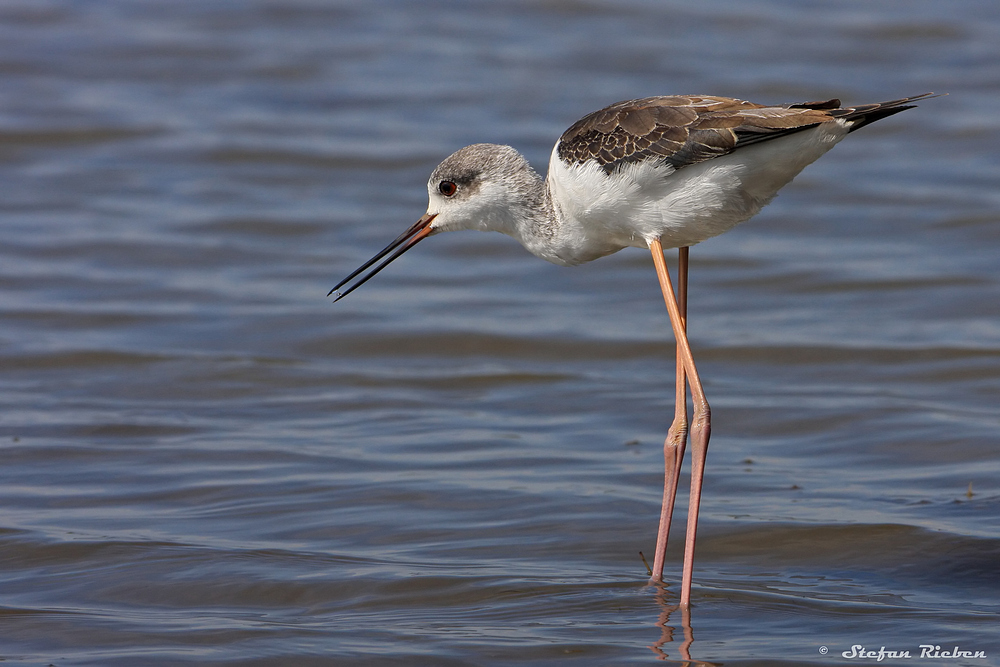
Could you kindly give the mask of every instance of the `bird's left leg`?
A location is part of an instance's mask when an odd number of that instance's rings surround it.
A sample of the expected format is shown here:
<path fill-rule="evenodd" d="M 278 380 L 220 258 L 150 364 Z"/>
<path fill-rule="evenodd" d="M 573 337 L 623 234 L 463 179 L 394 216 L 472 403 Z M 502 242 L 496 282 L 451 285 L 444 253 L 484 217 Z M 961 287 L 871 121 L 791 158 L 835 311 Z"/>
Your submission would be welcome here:
<path fill-rule="evenodd" d="M 686 334 L 686 321 L 681 315 L 667 269 L 661 243 L 658 238 L 650 242 L 650 248 L 678 347 L 678 356 L 683 358 L 683 365 L 691 391 L 693 409 L 691 434 L 692 454 L 691 489 L 689 502 L 680 605 L 686 608 L 690 603 L 690 592 L 693 575 L 693 561 L 705 461 L 711 429 L 711 414 L 693 358 Z"/>
<path fill-rule="evenodd" d="M 687 384 L 683 358 L 679 344 L 676 348 L 675 415 L 664 443 L 664 460 L 665 464 L 664 489 L 653 569 L 653 581 L 662 581 L 666 552 L 679 481 L 681 467 L 686 447 L 688 431 L 687 400 Z M 676 300 L 681 319 L 681 327 L 686 331 L 688 247 L 678 248 L 678 280 Z"/>

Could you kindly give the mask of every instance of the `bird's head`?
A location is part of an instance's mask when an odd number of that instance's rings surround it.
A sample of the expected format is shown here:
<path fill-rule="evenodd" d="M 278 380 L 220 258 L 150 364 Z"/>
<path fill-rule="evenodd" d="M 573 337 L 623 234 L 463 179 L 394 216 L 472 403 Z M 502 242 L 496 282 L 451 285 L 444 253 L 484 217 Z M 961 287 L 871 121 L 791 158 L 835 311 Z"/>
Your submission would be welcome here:
<path fill-rule="evenodd" d="M 493 144 L 475 144 L 460 149 L 441 162 L 432 173 L 427 184 L 429 202 L 427 211 L 421 218 L 381 251 L 332 289 L 327 296 L 337 293 L 336 301 L 353 291 L 427 236 L 440 232 L 467 229 L 510 233 L 516 223 L 517 209 L 524 205 L 523 198 L 539 178 L 521 154 L 511 147 Z M 340 289 L 353 281 L 348 288 Z"/>
<path fill-rule="evenodd" d="M 506 232 L 524 194 L 529 190 L 525 185 L 537 178 L 530 166 L 521 154 L 509 146 L 493 144 L 475 144 L 460 149 L 441 162 L 431 175 L 427 185 L 429 201 L 427 215 L 436 216 L 431 226 L 435 231 L 454 231 L 463 229 Z"/>

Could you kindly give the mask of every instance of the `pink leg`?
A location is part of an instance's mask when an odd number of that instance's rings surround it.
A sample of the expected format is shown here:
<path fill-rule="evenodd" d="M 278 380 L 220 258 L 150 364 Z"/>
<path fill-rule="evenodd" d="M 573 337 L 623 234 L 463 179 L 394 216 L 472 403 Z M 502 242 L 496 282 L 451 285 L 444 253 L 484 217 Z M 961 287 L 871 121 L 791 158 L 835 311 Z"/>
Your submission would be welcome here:
<path fill-rule="evenodd" d="M 666 551 L 682 463 L 688 434 L 687 395 L 686 378 L 683 359 L 678 345 L 676 349 L 675 415 L 664 444 L 664 457 L 665 465 L 664 490 L 653 570 L 653 581 L 662 581 Z M 681 326 L 686 331 L 687 274 L 688 248 L 683 247 L 678 249 L 678 290 L 677 299 L 678 309 L 681 316 Z"/>
<path fill-rule="evenodd" d="M 690 606 L 690 592 L 693 575 L 693 565 L 697 526 L 705 462 L 711 429 L 711 413 L 694 362 L 686 334 L 686 320 L 682 315 L 672 287 L 659 238 L 650 242 L 650 248 L 677 344 L 678 358 L 682 363 L 691 392 L 693 404 L 691 433 L 692 455 L 691 487 L 685 545 L 680 604 L 681 608 Z"/>

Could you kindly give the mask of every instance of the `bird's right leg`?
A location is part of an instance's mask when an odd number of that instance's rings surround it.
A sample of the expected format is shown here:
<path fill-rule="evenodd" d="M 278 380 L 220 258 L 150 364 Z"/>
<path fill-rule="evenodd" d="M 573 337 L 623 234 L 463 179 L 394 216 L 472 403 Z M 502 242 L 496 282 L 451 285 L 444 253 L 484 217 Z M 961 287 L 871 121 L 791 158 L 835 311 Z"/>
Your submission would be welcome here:
<path fill-rule="evenodd" d="M 664 490 L 653 570 L 653 581 L 662 581 L 665 558 L 681 469 L 688 435 L 687 394 L 686 374 L 679 344 L 676 348 L 675 415 L 664 443 L 664 459 L 665 465 Z M 686 332 L 687 281 L 688 271 L 688 247 L 680 247 L 678 251 L 678 281 L 676 299 L 681 320 L 681 327 Z"/>
<path fill-rule="evenodd" d="M 711 413 L 694 362 L 686 334 L 686 320 L 682 316 L 672 286 L 659 238 L 650 242 L 650 248 L 677 344 L 678 358 L 682 359 L 687 381 L 690 386 L 693 404 L 691 435 L 692 455 L 691 488 L 689 502 L 680 603 L 681 607 L 690 606 L 690 592 L 693 576 L 693 563 L 704 468 L 711 428 Z"/>

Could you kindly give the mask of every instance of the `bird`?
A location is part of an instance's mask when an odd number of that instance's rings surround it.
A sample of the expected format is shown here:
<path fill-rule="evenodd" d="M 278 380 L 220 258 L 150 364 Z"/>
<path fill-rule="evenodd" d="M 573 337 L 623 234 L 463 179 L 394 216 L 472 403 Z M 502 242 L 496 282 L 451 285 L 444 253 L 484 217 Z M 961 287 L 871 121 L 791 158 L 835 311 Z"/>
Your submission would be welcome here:
<path fill-rule="evenodd" d="M 690 608 L 698 518 L 711 424 L 711 413 L 687 338 L 687 296 L 689 247 L 728 231 L 758 213 L 794 177 L 854 130 L 916 106 L 911 103 L 937 95 L 926 93 L 884 102 L 844 107 L 839 99 L 779 105 L 758 104 L 733 98 L 705 95 L 656 96 L 619 102 L 584 116 L 563 133 L 551 151 L 547 175 L 544 180 L 518 151 L 507 145 L 481 143 L 463 147 L 443 160 L 432 172 L 427 183 L 429 206 L 421 218 L 329 292 L 338 302 L 428 236 L 458 230 L 496 231 L 515 238 L 531 253 L 556 265 L 570 266 L 588 262 L 632 246 L 649 250 L 675 338 L 675 412 L 664 445 L 664 489 L 651 582 L 662 585 L 667 541 L 687 440 L 691 438 L 691 478 L 679 605 Z M 678 248 L 676 292 L 671 281 L 664 251 Z M 688 389 L 693 410 L 688 418 Z"/>

